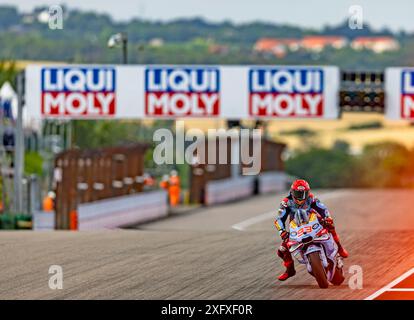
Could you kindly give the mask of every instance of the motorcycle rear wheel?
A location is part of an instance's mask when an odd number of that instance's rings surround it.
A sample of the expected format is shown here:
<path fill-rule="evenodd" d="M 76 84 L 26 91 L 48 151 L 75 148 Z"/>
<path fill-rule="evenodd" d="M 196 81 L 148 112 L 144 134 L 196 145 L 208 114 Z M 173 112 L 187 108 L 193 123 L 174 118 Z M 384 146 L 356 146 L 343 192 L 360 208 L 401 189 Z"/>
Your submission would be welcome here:
<path fill-rule="evenodd" d="M 314 276 L 320 288 L 327 288 L 329 287 L 329 283 L 324 269 L 318 252 L 313 252 L 308 255 L 308 259 L 311 265 L 312 269 L 313 276 Z"/>

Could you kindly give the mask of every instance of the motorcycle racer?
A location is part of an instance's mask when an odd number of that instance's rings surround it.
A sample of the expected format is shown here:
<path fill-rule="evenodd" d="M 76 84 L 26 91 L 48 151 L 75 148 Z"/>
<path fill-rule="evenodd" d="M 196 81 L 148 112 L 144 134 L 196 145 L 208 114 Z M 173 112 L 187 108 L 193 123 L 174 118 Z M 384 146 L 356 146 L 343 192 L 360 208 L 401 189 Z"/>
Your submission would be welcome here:
<path fill-rule="evenodd" d="M 312 209 L 316 211 L 320 222 L 332 235 L 334 240 L 338 246 L 338 252 L 340 256 L 344 258 L 348 257 L 348 252 L 343 247 L 340 242 L 339 236 L 336 232 L 333 220 L 326 206 L 310 192 L 310 187 L 307 181 L 299 179 L 292 183 L 289 195 L 282 200 L 278 211 L 278 215 L 275 221 L 275 225 L 282 239 L 282 243 L 277 252 L 278 255 L 283 261 L 286 271 L 277 278 L 281 281 L 283 281 L 295 275 L 296 273 L 293 260 L 287 244 L 289 240 L 289 233 L 285 228 L 285 223 L 287 219 L 293 219 L 294 215 L 296 209 Z"/>

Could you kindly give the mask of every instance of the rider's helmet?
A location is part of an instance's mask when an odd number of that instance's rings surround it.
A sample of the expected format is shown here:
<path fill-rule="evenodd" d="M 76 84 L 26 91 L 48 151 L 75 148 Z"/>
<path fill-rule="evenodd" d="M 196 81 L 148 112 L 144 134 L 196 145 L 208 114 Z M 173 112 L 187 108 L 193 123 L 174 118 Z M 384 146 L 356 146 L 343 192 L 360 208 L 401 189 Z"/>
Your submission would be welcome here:
<path fill-rule="evenodd" d="M 301 179 L 297 179 L 292 183 L 290 191 L 291 194 L 295 203 L 299 205 L 301 205 L 305 202 L 309 195 L 310 191 L 310 187 L 307 181 Z"/>

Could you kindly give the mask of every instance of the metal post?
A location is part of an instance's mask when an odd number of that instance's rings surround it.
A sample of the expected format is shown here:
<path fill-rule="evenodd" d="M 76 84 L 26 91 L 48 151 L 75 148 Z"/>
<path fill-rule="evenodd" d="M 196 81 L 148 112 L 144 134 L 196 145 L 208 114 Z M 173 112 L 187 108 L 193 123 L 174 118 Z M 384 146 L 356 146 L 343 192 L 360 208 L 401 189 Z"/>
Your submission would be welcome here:
<path fill-rule="evenodd" d="M 269 137 L 269 133 L 268 129 L 269 123 L 267 120 L 264 120 L 263 123 L 263 137 L 266 139 L 270 138 Z"/>
<path fill-rule="evenodd" d="M 14 212 L 21 213 L 23 209 L 23 180 L 24 158 L 24 144 L 23 121 L 23 117 L 22 113 L 23 109 L 24 81 L 24 72 L 22 72 L 17 75 L 17 83 L 18 105 L 17 119 L 16 123 L 15 132 L 15 141 L 14 164 Z"/>
<path fill-rule="evenodd" d="M 66 150 L 71 148 L 72 146 L 72 122 L 70 119 L 67 124 L 66 137 L 66 144 L 65 148 Z"/>
<path fill-rule="evenodd" d="M 122 33 L 122 42 L 123 58 L 123 64 L 127 64 L 128 63 L 127 52 L 127 48 L 128 40 L 127 35 L 126 33 Z"/>

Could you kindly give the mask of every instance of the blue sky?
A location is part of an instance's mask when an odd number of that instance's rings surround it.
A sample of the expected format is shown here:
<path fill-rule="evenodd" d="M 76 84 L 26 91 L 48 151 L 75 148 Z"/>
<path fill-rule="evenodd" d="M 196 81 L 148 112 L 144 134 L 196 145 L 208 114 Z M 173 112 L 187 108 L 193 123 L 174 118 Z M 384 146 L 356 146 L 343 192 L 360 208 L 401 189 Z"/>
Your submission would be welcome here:
<path fill-rule="evenodd" d="M 349 6 L 354 5 L 360 5 L 363 10 L 364 20 L 377 29 L 387 27 L 395 31 L 403 29 L 407 31 L 414 31 L 414 0 L 394 0 L 390 1 L 370 0 L 249 0 L 115 0 L 0 0 L 0 4 L 10 4 L 18 6 L 21 11 L 28 11 L 39 5 L 46 5 L 66 3 L 69 7 L 100 12 L 109 13 L 117 20 L 127 20 L 134 17 L 139 17 L 152 20 L 169 20 L 184 17 L 203 17 L 211 21 L 220 21 L 229 20 L 237 23 L 255 21 L 286 23 L 308 27 L 319 28 L 327 24 L 334 25 L 339 23 L 349 16 Z"/>

